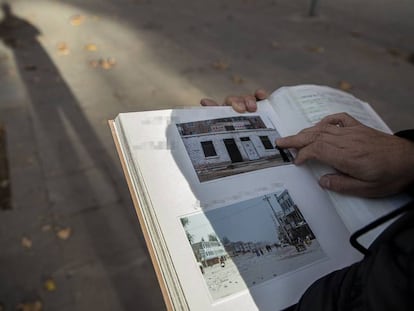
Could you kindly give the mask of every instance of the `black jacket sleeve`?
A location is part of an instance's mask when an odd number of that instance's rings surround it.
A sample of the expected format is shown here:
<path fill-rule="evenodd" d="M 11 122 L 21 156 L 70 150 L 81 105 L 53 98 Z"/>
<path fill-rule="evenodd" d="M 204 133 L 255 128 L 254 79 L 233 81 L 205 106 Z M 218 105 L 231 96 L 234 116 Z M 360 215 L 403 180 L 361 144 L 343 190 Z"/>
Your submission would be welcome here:
<path fill-rule="evenodd" d="M 360 261 L 349 267 L 334 272 L 316 281 L 304 294 L 297 305 L 288 310 L 301 311 L 315 310 L 326 311 L 355 311 L 359 310 L 374 311 L 396 310 L 403 311 L 414 310 L 414 201 L 403 207 L 406 212 L 380 235 L 369 248 L 369 253 Z"/>

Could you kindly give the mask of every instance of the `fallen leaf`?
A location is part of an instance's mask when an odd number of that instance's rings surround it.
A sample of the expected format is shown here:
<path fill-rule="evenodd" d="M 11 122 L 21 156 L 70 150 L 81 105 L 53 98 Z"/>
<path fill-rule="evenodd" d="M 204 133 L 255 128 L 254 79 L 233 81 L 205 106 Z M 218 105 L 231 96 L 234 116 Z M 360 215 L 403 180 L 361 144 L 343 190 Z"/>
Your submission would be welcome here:
<path fill-rule="evenodd" d="M 100 67 L 106 70 L 110 69 L 116 65 L 116 61 L 115 59 L 110 57 L 105 59 L 103 58 L 96 60 L 92 60 L 88 63 L 92 66 L 91 67 L 95 68 Z"/>
<path fill-rule="evenodd" d="M 54 280 L 50 278 L 48 279 L 44 282 L 44 286 L 45 290 L 49 291 L 49 292 L 57 290 L 56 289 L 56 284 Z"/>
<path fill-rule="evenodd" d="M 99 64 L 101 68 L 102 66 L 102 68 L 107 70 L 111 68 L 112 66 L 110 62 L 106 59 L 100 59 Z"/>
<path fill-rule="evenodd" d="M 323 53 L 325 51 L 324 47 L 320 46 L 308 46 L 306 49 L 311 52 L 314 53 Z"/>
<path fill-rule="evenodd" d="M 71 235 L 72 231 L 70 227 L 66 227 L 68 228 L 59 229 L 56 234 L 57 234 L 58 237 L 63 240 L 67 240 Z"/>
<path fill-rule="evenodd" d="M 236 84 L 241 84 L 245 82 L 243 78 L 237 75 L 233 75 L 232 78 L 232 82 Z"/>
<path fill-rule="evenodd" d="M 64 42 L 59 42 L 57 46 L 57 50 L 60 55 L 68 55 L 70 52 L 68 45 Z"/>
<path fill-rule="evenodd" d="M 85 46 L 85 50 L 90 51 L 96 51 L 98 50 L 96 45 L 94 44 L 88 44 Z"/>
<path fill-rule="evenodd" d="M 71 25 L 75 26 L 79 26 L 80 25 L 84 22 L 85 18 L 85 16 L 79 14 L 72 16 L 70 19 L 70 21 Z"/>
<path fill-rule="evenodd" d="M 101 59 L 99 63 L 102 68 L 108 70 L 106 69 L 111 69 L 116 63 L 115 59 L 111 58 L 106 58 L 108 59 Z"/>
<path fill-rule="evenodd" d="M 226 62 L 221 60 L 216 60 L 218 61 L 213 62 L 212 67 L 217 70 L 221 70 L 223 71 L 228 69 L 230 65 Z"/>
<path fill-rule="evenodd" d="M 339 88 L 344 91 L 349 91 L 352 87 L 352 86 L 349 82 L 345 81 L 340 81 L 339 84 Z"/>
<path fill-rule="evenodd" d="M 25 236 L 23 236 L 21 240 L 21 245 L 25 248 L 30 249 L 32 246 L 32 240 Z"/>
<path fill-rule="evenodd" d="M 32 302 L 20 303 L 20 304 L 16 306 L 16 310 L 19 311 L 42 311 L 43 309 L 43 305 L 41 301 L 36 301 Z"/>

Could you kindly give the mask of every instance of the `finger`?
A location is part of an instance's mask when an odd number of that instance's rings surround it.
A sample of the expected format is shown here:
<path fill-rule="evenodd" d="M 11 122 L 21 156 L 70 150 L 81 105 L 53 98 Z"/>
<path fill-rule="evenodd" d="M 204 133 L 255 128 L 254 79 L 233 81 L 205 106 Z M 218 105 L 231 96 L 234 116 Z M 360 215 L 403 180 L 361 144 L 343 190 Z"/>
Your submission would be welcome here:
<path fill-rule="evenodd" d="M 257 100 L 263 100 L 267 98 L 268 96 L 268 94 L 266 90 L 260 88 L 256 90 L 254 95 Z"/>
<path fill-rule="evenodd" d="M 325 117 L 318 123 L 323 124 L 330 124 L 337 125 L 341 127 L 345 127 L 354 126 L 361 124 L 361 123 L 354 118 L 349 115 L 350 114 L 344 113 L 336 113 L 338 114 L 333 114 Z"/>
<path fill-rule="evenodd" d="M 308 128 L 306 128 L 300 131 L 298 134 L 306 133 L 310 133 L 314 132 L 314 133 L 318 132 L 322 133 L 326 133 L 334 135 L 339 135 L 343 134 L 344 130 L 342 127 L 339 127 L 335 124 L 325 123 L 317 123 L 316 125 Z"/>
<path fill-rule="evenodd" d="M 202 106 L 220 106 L 220 104 L 215 101 L 211 99 L 205 98 L 206 99 L 201 99 L 200 104 Z"/>
<path fill-rule="evenodd" d="M 321 131 L 316 128 L 304 130 L 295 135 L 283 137 L 276 140 L 276 145 L 281 148 L 294 148 L 299 149 L 304 147 L 310 144 L 318 141 L 325 142 L 331 144 L 335 144 L 337 141 L 336 136 L 329 133 L 325 133 Z"/>
<path fill-rule="evenodd" d="M 246 109 L 249 112 L 255 112 L 257 110 L 257 106 L 256 99 L 254 96 L 250 95 L 245 95 L 244 98 Z"/>
<path fill-rule="evenodd" d="M 347 173 L 346 170 L 345 160 L 342 153 L 342 149 L 326 141 L 322 140 L 318 140 L 306 146 L 299 149 L 296 156 L 295 160 L 295 164 L 300 165 L 309 160 L 317 160 L 321 162 L 329 165 L 343 172 Z"/>
<path fill-rule="evenodd" d="M 235 111 L 241 113 L 247 112 L 246 111 L 247 107 L 246 106 L 245 100 L 243 97 L 239 96 L 228 96 L 227 98 L 226 96 L 225 103 L 223 104 L 227 105 L 232 106 Z"/>
<path fill-rule="evenodd" d="M 322 188 L 344 194 L 348 194 L 360 196 L 365 197 L 377 197 L 381 195 L 378 191 L 373 183 L 356 179 L 346 175 L 340 174 L 327 174 L 320 177 L 319 183 Z"/>

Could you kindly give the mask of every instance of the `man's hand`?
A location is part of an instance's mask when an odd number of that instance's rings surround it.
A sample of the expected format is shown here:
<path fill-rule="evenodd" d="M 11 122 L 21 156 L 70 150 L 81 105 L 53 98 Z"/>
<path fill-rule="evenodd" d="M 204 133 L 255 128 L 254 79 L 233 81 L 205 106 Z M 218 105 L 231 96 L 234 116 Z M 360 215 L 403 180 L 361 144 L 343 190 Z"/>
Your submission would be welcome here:
<path fill-rule="evenodd" d="M 414 181 L 414 143 L 399 137 L 384 133 L 368 127 L 359 122 L 347 114 L 341 113 L 328 116 L 312 127 L 303 130 L 296 135 L 278 139 L 276 143 L 281 148 L 294 148 L 298 150 L 295 164 L 299 165 L 310 159 L 316 159 L 333 167 L 339 171 L 337 174 L 329 174 L 321 177 L 319 183 L 324 188 L 338 192 L 368 197 L 379 197 L 398 193 Z"/>
<path fill-rule="evenodd" d="M 227 96 L 223 104 L 220 104 L 213 100 L 209 99 L 202 99 L 199 103 L 203 106 L 223 106 L 225 105 L 232 106 L 235 111 L 240 113 L 249 112 L 255 112 L 257 109 L 257 105 L 256 101 L 266 99 L 268 95 L 266 91 L 262 89 L 257 89 L 254 95 L 236 96 Z"/>

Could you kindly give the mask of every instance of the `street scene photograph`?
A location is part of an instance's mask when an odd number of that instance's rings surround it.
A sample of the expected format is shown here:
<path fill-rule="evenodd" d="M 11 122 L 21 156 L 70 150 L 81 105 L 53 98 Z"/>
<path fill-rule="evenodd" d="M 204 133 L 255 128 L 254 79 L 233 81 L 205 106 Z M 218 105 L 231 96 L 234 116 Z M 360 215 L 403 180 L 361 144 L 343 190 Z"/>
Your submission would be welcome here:
<path fill-rule="evenodd" d="M 198 265 L 211 295 L 214 300 L 225 297 L 270 280 L 286 273 L 291 272 L 322 259 L 326 256 L 298 207 L 295 203 L 286 188 L 272 193 L 223 207 L 204 213 L 200 213 L 184 217 L 180 219 Z"/>
<path fill-rule="evenodd" d="M 202 182 L 233 175 L 281 165 L 290 164 L 293 158 L 289 151 L 280 149 L 275 144 L 275 140 L 281 136 L 275 129 L 267 127 L 260 116 L 238 116 L 223 118 L 177 124 L 177 128 L 179 132 L 200 182 Z"/>

